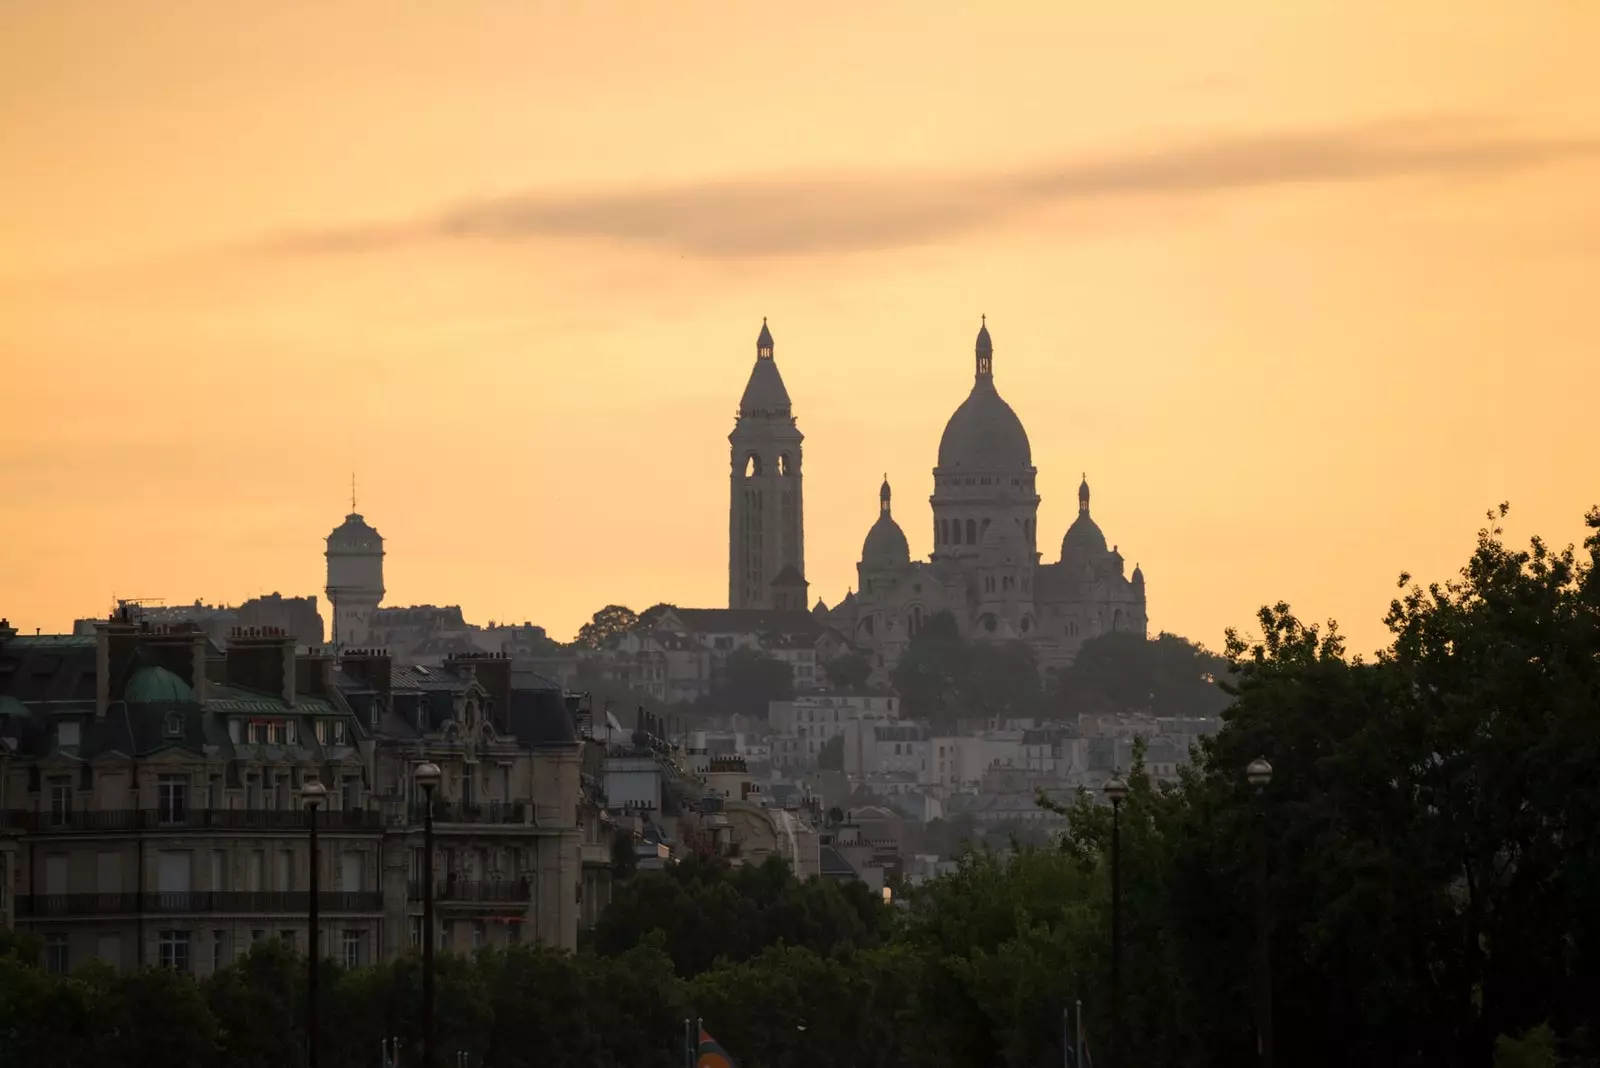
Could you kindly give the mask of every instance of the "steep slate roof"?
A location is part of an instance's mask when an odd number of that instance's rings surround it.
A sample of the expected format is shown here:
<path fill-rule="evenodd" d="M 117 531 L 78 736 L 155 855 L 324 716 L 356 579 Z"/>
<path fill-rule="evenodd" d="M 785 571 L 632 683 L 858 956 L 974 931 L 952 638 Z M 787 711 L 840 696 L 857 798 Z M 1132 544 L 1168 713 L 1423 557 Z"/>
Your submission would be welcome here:
<path fill-rule="evenodd" d="M 342 747 L 324 747 L 316 739 L 312 717 L 344 717 L 353 736 L 365 734 L 362 723 L 337 703 L 319 695 L 299 694 L 292 709 L 278 695 L 213 681 L 207 683 L 205 700 L 197 704 L 187 683 L 165 669 L 146 662 L 136 651 L 127 676 L 126 700 L 112 700 L 103 718 L 96 717 L 96 640 L 95 636 L 21 636 L 0 643 L 0 735 L 18 739 L 18 756 L 35 759 L 62 756 L 88 761 L 106 755 L 142 756 L 173 748 L 230 759 L 255 749 L 281 751 L 276 759 L 304 761 L 322 759 Z M 297 745 L 279 747 L 235 745 L 228 739 L 227 718 L 244 714 L 297 720 Z M 80 745 L 62 748 L 57 745 L 56 724 L 66 718 L 80 726 Z M 182 734 L 168 735 L 169 715 L 181 715 Z"/>

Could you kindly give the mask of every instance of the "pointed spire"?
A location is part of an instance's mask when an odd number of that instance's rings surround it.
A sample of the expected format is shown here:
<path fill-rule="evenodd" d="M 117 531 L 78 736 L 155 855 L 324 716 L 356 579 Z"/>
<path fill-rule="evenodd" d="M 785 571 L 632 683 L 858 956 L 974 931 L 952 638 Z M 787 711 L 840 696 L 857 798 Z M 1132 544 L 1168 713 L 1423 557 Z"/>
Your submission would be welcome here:
<path fill-rule="evenodd" d="M 1080 513 L 1087 514 L 1089 510 L 1090 500 L 1090 490 L 1086 476 L 1086 472 L 1084 472 L 1082 481 L 1080 485 L 1078 493 Z"/>
<path fill-rule="evenodd" d="M 886 515 L 890 514 L 891 508 L 891 489 L 886 472 L 880 490 L 880 510 L 882 514 Z"/>
<path fill-rule="evenodd" d="M 977 336 L 975 345 L 976 367 L 977 378 L 984 379 L 991 377 L 992 373 L 993 348 L 991 338 L 986 325 L 986 315 L 982 315 L 980 330 Z"/>
<path fill-rule="evenodd" d="M 766 317 L 763 317 L 763 322 L 757 343 L 757 350 L 758 359 L 772 359 L 774 352 L 774 341 L 768 326 Z"/>
<path fill-rule="evenodd" d="M 351 482 L 351 514 L 357 514 L 356 476 L 352 471 Z"/>

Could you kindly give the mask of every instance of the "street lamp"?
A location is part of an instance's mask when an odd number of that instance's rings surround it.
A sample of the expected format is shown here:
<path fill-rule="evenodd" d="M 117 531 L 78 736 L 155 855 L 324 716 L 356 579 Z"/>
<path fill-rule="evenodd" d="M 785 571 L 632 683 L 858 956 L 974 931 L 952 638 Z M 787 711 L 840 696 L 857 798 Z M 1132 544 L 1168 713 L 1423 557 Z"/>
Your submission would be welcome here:
<path fill-rule="evenodd" d="M 1264 795 L 1273 778 L 1273 766 L 1263 756 L 1251 761 L 1246 770 L 1246 778 L 1254 793 L 1256 930 L 1256 1021 L 1258 1062 L 1261 1068 L 1271 1068 L 1273 1061 L 1273 1047 L 1271 991 L 1270 928 L 1267 870 L 1267 846 Z"/>
<path fill-rule="evenodd" d="M 1103 791 L 1113 807 L 1113 822 L 1111 846 L 1112 918 L 1111 1001 L 1111 1025 L 1110 1068 L 1118 1068 L 1121 1044 L 1121 911 L 1120 842 L 1120 805 L 1127 797 L 1129 790 L 1127 783 L 1114 768 L 1112 777 L 1104 784 Z"/>
<path fill-rule="evenodd" d="M 306 811 L 309 834 L 309 860 L 308 883 L 309 894 L 308 921 L 307 982 L 307 1068 L 317 1068 L 318 998 L 319 947 L 318 940 L 319 918 L 319 856 L 317 832 L 317 813 L 326 798 L 327 789 L 319 780 L 311 779 L 303 783 L 301 789 L 301 802 Z"/>
<path fill-rule="evenodd" d="M 433 878 L 433 827 L 432 804 L 433 792 L 442 779 L 441 769 L 433 762 L 424 762 L 416 767 L 413 774 L 417 785 L 425 792 L 424 821 L 422 949 L 424 1020 L 422 1068 L 434 1068 L 435 1040 Z"/>

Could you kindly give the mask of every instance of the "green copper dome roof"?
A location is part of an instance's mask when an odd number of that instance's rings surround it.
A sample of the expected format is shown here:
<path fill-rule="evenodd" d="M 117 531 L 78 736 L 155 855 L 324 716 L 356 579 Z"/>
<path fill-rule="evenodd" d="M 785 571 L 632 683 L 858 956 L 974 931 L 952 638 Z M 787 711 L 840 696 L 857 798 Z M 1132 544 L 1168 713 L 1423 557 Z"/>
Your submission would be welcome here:
<path fill-rule="evenodd" d="M 131 704 L 193 703 L 195 699 L 191 687 L 181 678 L 165 668 L 157 666 L 146 666 L 135 671 L 129 681 L 125 691 L 125 700 Z"/>

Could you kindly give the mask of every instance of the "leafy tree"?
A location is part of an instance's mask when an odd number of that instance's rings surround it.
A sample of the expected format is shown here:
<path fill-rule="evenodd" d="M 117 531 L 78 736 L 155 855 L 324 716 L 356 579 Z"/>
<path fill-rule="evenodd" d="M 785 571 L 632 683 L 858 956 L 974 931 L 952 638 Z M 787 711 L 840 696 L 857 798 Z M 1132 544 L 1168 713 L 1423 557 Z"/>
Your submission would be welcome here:
<path fill-rule="evenodd" d="M 738 649 L 730 653 L 726 659 L 721 677 L 715 685 L 711 702 L 714 708 L 723 715 L 738 714 L 757 715 L 765 719 L 769 702 L 793 699 L 794 694 L 793 671 L 788 663 L 753 649 Z"/>
<path fill-rule="evenodd" d="M 928 719 L 947 728 L 961 718 L 1030 717 L 1042 712 L 1042 689 L 1037 662 L 1031 648 L 1022 642 L 968 644 L 960 637 L 954 617 L 945 611 L 932 616 L 908 645 L 891 677 L 907 717 Z"/>
<path fill-rule="evenodd" d="M 817 769 L 824 771 L 844 771 L 844 735 L 835 735 L 823 744 L 817 755 Z"/>
<path fill-rule="evenodd" d="M 1228 705 L 1230 697 L 1220 684 L 1229 668 L 1227 659 L 1179 636 L 1164 632 L 1151 640 L 1129 632 L 1110 632 L 1085 641 L 1072 665 L 1060 673 L 1058 680 L 1064 710 L 1073 715 L 1085 713 L 1147 713 L 1159 716 L 1216 716 Z"/>
<path fill-rule="evenodd" d="M 638 616 L 629 608 L 619 605 L 607 605 L 592 615 L 591 620 L 581 626 L 574 644 L 582 649 L 597 650 L 604 647 L 607 643 L 634 628 L 638 623 Z"/>
<path fill-rule="evenodd" d="M 611 849 L 611 867 L 613 879 L 619 882 L 631 878 L 637 868 L 637 853 L 634 837 L 631 831 L 618 829 L 612 836 Z"/>
<path fill-rule="evenodd" d="M 953 722 L 960 713 L 959 696 L 962 692 L 967 658 L 967 647 L 960 636 L 954 616 L 947 612 L 940 612 L 928 619 L 920 631 L 908 644 L 892 673 L 893 686 L 902 698 L 902 714 L 908 718 L 920 718 L 942 723 Z"/>
<path fill-rule="evenodd" d="M 866 688 L 872 671 L 872 662 L 868 655 L 858 652 L 848 652 L 824 662 L 824 669 L 830 686 L 840 690 L 855 691 Z"/>

